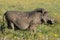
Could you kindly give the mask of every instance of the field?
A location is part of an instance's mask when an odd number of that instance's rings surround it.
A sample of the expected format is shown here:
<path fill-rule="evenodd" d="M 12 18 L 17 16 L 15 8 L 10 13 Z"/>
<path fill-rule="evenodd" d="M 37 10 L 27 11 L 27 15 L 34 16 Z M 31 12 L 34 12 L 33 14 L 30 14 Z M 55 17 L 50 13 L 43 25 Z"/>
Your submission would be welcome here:
<path fill-rule="evenodd" d="M 0 40 L 60 40 L 60 0 L 0 0 Z M 36 28 L 37 31 L 36 32 L 32 32 L 27 30 L 26 31 L 18 30 L 14 31 L 10 29 L 5 28 L 3 31 L 3 32 L 2 34 L 1 26 L 3 22 L 3 16 L 6 11 L 10 10 L 13 11 L 11 10 L 15 11 L 13 10 L 18 11 L 30 11 L 36 9 L 37 8 L 44 8 L 49 11 L 50 16 L 53 16 L 51 17 L 55 19 L 55 23 L 52 25 L 47 25 L 41 24 L 43 25 L 38 25 L 37 30 Z M 6 20 L 5 23 L 4 27 L 8 26 L 6 24 Z"/>

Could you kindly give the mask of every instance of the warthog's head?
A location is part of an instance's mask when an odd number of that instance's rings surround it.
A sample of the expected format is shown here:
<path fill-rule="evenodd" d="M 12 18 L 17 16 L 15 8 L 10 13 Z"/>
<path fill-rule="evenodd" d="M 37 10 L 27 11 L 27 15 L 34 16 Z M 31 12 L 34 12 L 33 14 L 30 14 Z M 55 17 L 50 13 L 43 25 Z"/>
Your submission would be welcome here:
<path fill-rule="evenodd" d="M 42 16 L 42 21 L 43 23 L 47 23 L 52 25 L 54 23 L 54 19 L 50 16 L 49 17 L 48 11 L 44 11 L 43 15 Z"/>
<path fill-rule="evenodd" d="M 54 18 L 53 20 L 51 16 L 49 16 L 48 11 L 47 11 L 43 8 L 39 8 L 35 10 L 35 12 L 40 13 L 40 14 L 41 21 L 39 21 L 43 23 L 47 24 L 45 23 L 52 24 L 54 23 Z"/>

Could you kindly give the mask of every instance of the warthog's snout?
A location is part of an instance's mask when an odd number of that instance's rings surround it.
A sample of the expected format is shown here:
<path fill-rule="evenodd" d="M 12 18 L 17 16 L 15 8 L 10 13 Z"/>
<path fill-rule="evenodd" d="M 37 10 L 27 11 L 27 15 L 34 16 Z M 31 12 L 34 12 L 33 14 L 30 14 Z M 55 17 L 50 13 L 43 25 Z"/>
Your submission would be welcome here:
<path fill-rule="evenodd" d="M 52 20 L 48 20 L 47 23 L 51 25 L 54 24 L 54 19 L 50 19 Z"/>

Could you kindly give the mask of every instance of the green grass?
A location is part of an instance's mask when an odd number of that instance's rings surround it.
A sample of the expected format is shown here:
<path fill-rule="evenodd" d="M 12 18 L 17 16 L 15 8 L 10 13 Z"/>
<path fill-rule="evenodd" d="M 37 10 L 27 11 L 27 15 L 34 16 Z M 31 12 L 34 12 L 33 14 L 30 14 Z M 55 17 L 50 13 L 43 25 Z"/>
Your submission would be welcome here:
<path fill-rule="evenodd" d="M 3 40 L 60 40 L 60 0 L 0 0 L 0 28 L 1 30 L 1 25 L 3 22 L 3 15 L 7 10 L 11 10 L 22 11 L 29 11 L 33 10 L 37 8 L 44 8 L 49 11 L 50 16 L 53 16 L 51 17 L 55 19 L 55 24 L 51 25 L 45 25 L 43 24 L 37 27 L 36 31 L 37 30 L 36 32 L 27 31 L 29 30 L 23 31 L 19 30 L 13 31 L 11 29 L 7 29 L 7 28 L 3 30 L 5 32 L 2 33 L 0 29 L 0 39 Z M 6 24 L 5 22 L 5 26 L 6 28 Z"/>

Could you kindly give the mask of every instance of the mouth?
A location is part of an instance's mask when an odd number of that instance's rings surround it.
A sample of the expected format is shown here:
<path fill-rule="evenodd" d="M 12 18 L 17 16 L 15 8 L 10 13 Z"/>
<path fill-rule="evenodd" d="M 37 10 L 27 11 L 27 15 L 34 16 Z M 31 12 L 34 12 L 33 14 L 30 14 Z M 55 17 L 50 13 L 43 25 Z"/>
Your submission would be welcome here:
<path fill-rule="evenodd" d="M 49 20 L 46 22 L 51 25 L 53 24 L 53 21 Z"/>

